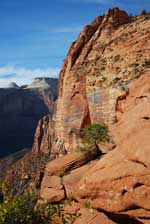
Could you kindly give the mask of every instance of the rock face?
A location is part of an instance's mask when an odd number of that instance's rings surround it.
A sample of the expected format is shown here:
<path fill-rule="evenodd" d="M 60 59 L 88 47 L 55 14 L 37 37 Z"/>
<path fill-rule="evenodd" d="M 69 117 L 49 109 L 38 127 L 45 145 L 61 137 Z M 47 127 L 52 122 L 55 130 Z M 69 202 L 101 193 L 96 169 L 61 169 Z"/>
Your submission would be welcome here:
<path fill-rule="evenodd" d="M 45 174 L 41 184 L 41 189 L 40 193 L 41 197 L 46 199 L 50 202 L 52 203 L 54 202 L 58 202 L 66 198 L 66 194 L 69 197 L 73 192 L 75 186 L 86 172 L 89 170 L 90 165 L 86 166 L 83 166 L 87 163 L 93 160 L 98 157 L 101 153 L 96 149 L 94 149 L 90 151 L 92 152 L 85 152 L 83 153 L 79 152 L 68 154 L 62 157 L 49 162 L 46 166 L 45 170 Z M 68 175 L 66 174 L 69 173 Z"/>
<path fill-rule="evenodd" d="M 55 124 L 55 139 L 59 139 L 62 151 L 70 152 L 77 148 L 80 143 L 80 130 L 88 124 L 91 123 L 105 121 L 110 127 L 116 120 L 116 116 L 115 114 L 117 99 L 127 92 L 133 82 L 142 75 L 149 74 L 150 70 L 149 62 L 150 54 L 148 47 L 150 44 L 150 25 L 149 14 L 131 18 L 124 11 L 120 11 L 118 8 L 114 8 L 107 11 L 104 16 L 97 17 L 90 25 L 86 26 L 80 34 L 77 40 L 73 43 L 63 64 L 59 79 L 59 94 L 57 104 L 57 112 L 54 120 Z M 51 149 L 55 152 L 61 152 L 60 147 L 56 147 L 59 145 L 54 144 Z"/>
<path fill-rule="evenodd" d="M 150 75 L 144 75 L 133 85 L 128 95 L 124 101 L 124 109 L 121 115 L 119 115 L 119 120 L 113 127 L 114 138 L 116 141 L 117 145 L 116 149 L 104 156 L 92 169 L 89 173 L 89 177 L 85 176 L 79 185 L 79 193 L 81 198 L 84 197 L 92 198 L 93 205 L 108 211 L 117 212 L 128 210 L 129 208 L 140 207 L 147 210 L 150 210 L 149 198 L 150 196 L 150 159 L 148 156 L 150 148 L 150 99 Z M 97 188 L 97 191 L 93 190 Z"/>
<path fill-rule="evenodd" d="M 39 120 L 45 115 L 49 113 L 53 114 L 54 106 L 54 101 L 57 97 L 57 79 L 43 78 L 38 78 L 30 85 L 26 88 L 20 88 L 13 83 L 7 88 L 0 88 L 0 128 L 1 126 L 0 135 L 0 156 L 2 156 L 21 149 L 27 147 L 31 147 L 32 145 L 35 129 Z"/>
<path fill-rule="evenodd" d="M 40 120 L 37 126 L 36 131 L 34 137 L 34 142 L 32 148 L 32 152 L 34 153 L 38 153 L 42 152 L 46 154 L 51 154 L 51 151 L 52 145 L 55 140 L 54 130 L 55 126 L 54 125 L 54 121 L 52 119 L 52 115 L 46 115 Z"/>
<path fill-rule="evenodd" d="M 45 171 L 45 175 L 41 187 L 41 196 L 48 199 L 51 202 L 58 202 L 71 196 L 74 201 L 77 205 L 72 205 L 68 209 L 68 213 L 76 210 L 76 213 L 81 215 L 74 223 L 136 223 L 143 223 L 148 224 L 150 219 L 150 158 L 149 156 L 150 150 L 150 53 L 149 49 L 150 43 L 150 14 L 144 13 L 140 16 L 136 17 L 129 17 L 126 13 L 116 8 L 108 11 L 104 16 L 97 17 L 89 26 L 86 26 L 79 36 L 76 42 L 73 43 L 65 60 L 59 78 L 59 94 L 57 104 L 56 116 L 54 118 L 54 130 L 53 134 L 55 141 L 52 142 L 52 152 L 61 154 L 61 152 L 69 153 L 47 164 Z M 90 123 L 105 121 L 108 125 L 116 147 L 101 158 L 91 162 L 89 160 L 74 168 L 74 162 L 79 160 L 74 151 L 80 143 L 80 129 Z M 88 210 L 81 212 L 84 207 L 88 207 Z M 91 209 L 95 209 L 95 213 L 90 214 Z M 57 190 L 59 198 L 55 198 Z"/>
<path fill-rule="evenodd" d="M 116 143 L 116 148 L 98 160 L 93 161 L 89 163 L 92 158 L 87 156 L 86 153 L 71 153 L 48 163 L 45 170 L 45 175 L 41 185 L 41 197 L 45 198 L 50 202 L 57 202 L 70 197 L 78 203 L 78 207 L 84 207 L 86 205 L 99 211 L 103 211 L 104 214 L 97 212 L 93 214 L 90 210 L 85 212 L 77 211 L 82 216 L 73 223 L 82 223 L 86 222 L 93 223 L 101 223 L 104 217 L 104 223 L 114 223 L 147 223 L 150 218 L 150 160 L 149 156 L 150 146 L 150 91 L 150 75 L 143 75 L 133 83 L 127 95 L 122 95 L 118 100 L 116 106 L 116 113 L 115 113 L 117 122 L 111 126 L 113 137 Z M 75 208 L 72 205 L 68 212 L 69 214 Z"/>

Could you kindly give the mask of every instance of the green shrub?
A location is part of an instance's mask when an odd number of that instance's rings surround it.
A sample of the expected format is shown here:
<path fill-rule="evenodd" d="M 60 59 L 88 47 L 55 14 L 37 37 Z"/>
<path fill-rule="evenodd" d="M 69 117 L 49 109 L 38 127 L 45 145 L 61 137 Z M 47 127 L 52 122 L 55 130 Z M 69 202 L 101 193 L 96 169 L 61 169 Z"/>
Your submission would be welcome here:
<path fill-rule="evenodd" d="M 75 220 L 76 216 L 70 214 L 70 215 L 66 216 L 63 211 L 63 206 L 72 202 L 72 200 L 71 195 L 69 199 L 63 201 L 59 204 L 51 204 L 46 201 L 42 200 L 38 204 L 37 201 L 37 195 L 33 193 L 27 193 L 19 196 L 12 196 L 6 197 L 3 204 L 0 204 L 0 224 L 51 224 L 55 224 L 55 217 L 59 217 L 61 221 L 61 224 L 67 224 L 69 220 L 70 221 Z"/>
<path fill-rule="evenodd" d="M 35 195 L 30 193 L 29 193 L 16 197 L 18 196 L 11 197 L 13 196 L 6 197 L 3 203 L 1 204 L 0 205 L 0 224 L 17 224 L 21 223 L 25 224 L 26 223 L 30 224 L 32 223 L 33 215 L 33 208 L 36 201 L 35 199 L 36 199 Z"/>
<path fill-rule="evenodd" d="M 110 137 L 108 133 L 109 133 L 108 128 L 108 127 L 105 123 L 101 123 L 99 124 L 91 124 L 87 126 L 88 127 L 82 129 L 83 141 L 83 143 L 90 144 L 88 145 L 93 145 L 97 146 L 98 143 L 103 142 L 108 142 L 110 141 Z"/>
<path fill-rule="evenodd" d="M 52 218 L 54 214 L 60 215 L 60 210 L 58 205 L 52 205 L 47 202 L 43 202 L 43 203 L 38 205 L 35 211 L 34 207 L 37 201 L 37 197 L 38 196 L 33 193 L 29 193 L 18 196 L 11 197 L 13 196 L 6 197 L 3 204 L 0 204 L 0 224 L 42 224 L 53 223 Z"/>
<path fill-rule="evenodd" d="M 75 150 L 78 152 L 85 152 L 89 150 L 89 148 L 87 146 L 83 147 L 84 146 L 80 146 Z"/>
<path fill-rule="evenodd" d="M 38 224 L 36 223 L 41 224 L 53 223 L 53 218 L 56 214 L 59 218 L 60 217 L 62 216 L 60 206 L 59 204 L 51 204 L 46 201 L 42 201 L 41 203 L 37 205 L 36 210 L 33 215 L 33 218 L 34 222 L 32 223 Z"/>

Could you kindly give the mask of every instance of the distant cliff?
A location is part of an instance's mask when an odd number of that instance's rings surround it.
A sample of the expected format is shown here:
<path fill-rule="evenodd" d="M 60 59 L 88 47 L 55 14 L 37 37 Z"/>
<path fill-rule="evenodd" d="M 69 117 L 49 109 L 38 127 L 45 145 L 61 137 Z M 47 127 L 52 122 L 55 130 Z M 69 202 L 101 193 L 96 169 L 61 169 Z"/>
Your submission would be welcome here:
<path fill-rule="evenodd" d="M 45 115 L 49 113 L 52 114 L 54 107 L 54 102 L 57 98 L 57 79 L 45 78 L 36 78 L 31 85 L 23 87 L 18 87 L 15 83 L 11 83 L 7 88 L 0 88 L 0 148 L 0 156 L 8 154 L 16 151 L 26 147 L 31 147 L 33 140 L 35 129 L 39 120 Z"/>

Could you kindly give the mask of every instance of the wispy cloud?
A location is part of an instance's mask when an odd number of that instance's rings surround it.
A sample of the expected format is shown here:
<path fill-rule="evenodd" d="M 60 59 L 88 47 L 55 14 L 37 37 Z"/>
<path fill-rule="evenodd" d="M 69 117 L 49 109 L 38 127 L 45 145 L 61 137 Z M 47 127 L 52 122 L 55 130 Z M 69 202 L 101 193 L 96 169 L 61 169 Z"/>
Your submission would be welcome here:
<path fill-rule="evenodd" d="M 64 27 L 52 28 L 48 31 L 51 33 L 70 33 L 77 32 L 81 31 L 82 27 L 83 26 L 78 26 L 80 27 Z"/>
<path fill-rule="evenodd" d="M 35 77 L 58 77 L 59 71 L 60 70 L 59 68 L 55 68 L 41 69 L 40 68 L 34 69 L 28 69 L 21 67 L 10 66 L 8 65 L 9 66 L 0 67 L 0 87 L 4 87 L 8 86 L 8 83 L 12 82 L 16 82 L 18 85 L 27 84 L 31 82 Z"/>

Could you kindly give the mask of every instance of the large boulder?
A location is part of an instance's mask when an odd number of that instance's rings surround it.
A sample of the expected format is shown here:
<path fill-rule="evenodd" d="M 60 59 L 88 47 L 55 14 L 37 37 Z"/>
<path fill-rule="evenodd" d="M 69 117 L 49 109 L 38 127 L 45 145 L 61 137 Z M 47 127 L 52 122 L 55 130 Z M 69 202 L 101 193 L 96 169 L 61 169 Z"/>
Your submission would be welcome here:
<path fill-rule="evenodd" d="M 98 212 L 97 211 L 92 209 L 82 208 L 77 214 L 79 215 L 79 219 L 78 217 L 75 222 L 72 224 L 113 224 L 116 222 L 114 222 L 108 218 L 105 214 Z"/>
<path fill-rule="evenodd" d="M 78 152 L 69 154 L 62 157 L 49 162 L 46 166 L 45 170 L 44 177 L 41 184 L 40 196 L 45 199 L 52 203 L 53 202 L 59 202 L 64 199 L 68 197 L 68 198 L 73 196 L 72 195 L 75 189 L 75 187 L 80 180 L 93 164 L 92 160 L 96 158 L 100 155 L 100 152 L 96 149 L 90 150 L 92 151 L 82 153 Z M 92 163 L 88 164 L 87 163 L 91 162 Z"/>

